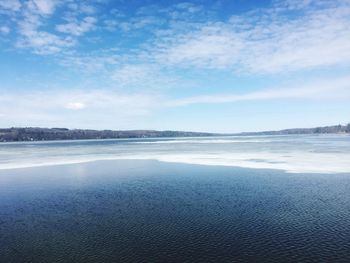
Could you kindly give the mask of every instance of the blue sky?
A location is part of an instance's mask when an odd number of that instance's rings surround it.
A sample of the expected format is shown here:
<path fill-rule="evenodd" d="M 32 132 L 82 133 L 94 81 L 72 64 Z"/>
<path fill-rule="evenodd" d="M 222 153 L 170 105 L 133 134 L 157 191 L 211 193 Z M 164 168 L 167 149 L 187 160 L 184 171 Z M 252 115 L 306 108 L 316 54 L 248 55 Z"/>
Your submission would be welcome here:
<path fill-rule="evenodd" d="M 107 129 L 159 129 L 229 132 L 252 131 L 350 123 L 350 0 L 281 0 L 265 1 L 261 0 L 165 1 L 102 0 L 88 1 L 66 0 L 0 0 L 0 127 L 27 126 Z"/>

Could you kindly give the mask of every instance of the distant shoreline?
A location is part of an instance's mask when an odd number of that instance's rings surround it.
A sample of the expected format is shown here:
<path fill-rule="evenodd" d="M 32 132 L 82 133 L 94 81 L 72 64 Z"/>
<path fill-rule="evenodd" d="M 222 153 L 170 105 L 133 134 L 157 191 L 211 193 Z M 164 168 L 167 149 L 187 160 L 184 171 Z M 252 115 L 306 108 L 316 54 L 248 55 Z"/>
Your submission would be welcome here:
<path fill-rule="evenodd" d="M 73 140 L 86 140 L 109 139 L 121 139 L 144 138 L 167 138 L 190 137 L 234 136 L 265 135 L 277 135 L 300 134 L 350 134 L 350 123 L 346 125 L 339 125 L 309 128 L 301 128 L 287 129 L 276 131 L 248 132 L 234 133 L 216 133 L 198 132 L 176 131 L 137 130 L 123 130 L 119 131 L 109 130 L 72 129 L 62 128 L 48 128 L 26 127 L 0 128 L 0 142 L 11 142 L 34 141 L 50 141 Z"/>

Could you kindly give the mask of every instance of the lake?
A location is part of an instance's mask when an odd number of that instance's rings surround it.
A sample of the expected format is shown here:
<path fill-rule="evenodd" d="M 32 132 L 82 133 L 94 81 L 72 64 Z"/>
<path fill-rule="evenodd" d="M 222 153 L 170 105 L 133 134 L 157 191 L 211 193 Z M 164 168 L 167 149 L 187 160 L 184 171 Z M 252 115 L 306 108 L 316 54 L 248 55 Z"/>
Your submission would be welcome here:
<path fill-rule="evenodd" d="M 333 135 L 303 135 L 261 136 L 230 136 L 186 138 L 159 138 L 94 140 L 35 142 L 0 143 L 0 169 L 27 167 L 47 165 L 76 163 L 100 160 L 123 159 L 155 160 L 171 162 L 212 165 L 237 166 L 251 168 L 264 168 L 279 169 L 289 172 L 325 173 L 350 172 L 350 135 Z"/>
<path fill-rule="evenodd" d="M 300 136 L 274 136 L 159 139 L 10 143 L 0 144 L 0 262 L 338 262 L 350 262 L 350 174 L 349 163 L 350 145 L 349 136 L 342 135 Z"/>

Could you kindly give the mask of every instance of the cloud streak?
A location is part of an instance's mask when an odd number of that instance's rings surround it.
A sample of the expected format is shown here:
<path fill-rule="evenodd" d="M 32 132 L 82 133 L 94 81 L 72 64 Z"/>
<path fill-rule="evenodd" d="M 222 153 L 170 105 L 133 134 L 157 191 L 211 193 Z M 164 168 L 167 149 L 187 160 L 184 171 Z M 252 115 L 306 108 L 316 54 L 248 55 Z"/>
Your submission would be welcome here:
<path fill-rule="evenodd" d="M 204 96 L 195 96 L 178 99 L 166 97 L 154 94 L 139 93 L 127 94 L 114 91 L 100 89 L 88 90 L 67 90 L 24 92 L 8 92 L 0 95 L 0 126 L 3 126 L 10 121 L 16 125 L 21 126 L 46 126 L 51 123 L 53 126 L 84 127 L 88 124 L 95 128 L 98 123 L 98 128 L 112 127 L 117 128 L 120 123 L 131 122 L 137 123 L 137 119 L 142 119 L 155 113 L 169 109 L 201 104 L 217 104 L 242 102 L 253 103 L 257 101 L 276 100 L 280 101 L 287 100 L 303 100 L 310 101 L 315 100 L 336 101 L 345 101 L 350 99 L 350 76 L 346 76 L 336 79 L 326 79 L 314 81 L 300 85 L 275 88 L 268 88 L 263 90 L 239 94 L 215 94 Z"/>
<path fill-rule="evenodd" d="M 6 126 L 6 123 L 10 122 L 18 126 L 46 126 L 50 124 L 54 126 L 81 127 L 91 127 L 99 125 L 99 128 L 108 127 L 117 127 L 124 122 L 134 121 L 139 118 L 145 117 L 158 107 L 156 102 L 161 100 L 158 96 L 154 95 L 139 94 L 126 94 L 105 90 L 96 89 L 94 90 L 67 90 L 23 92 L 9 92 L 0 95 L 0 126 Z"/>
<path fill-rule="evenodd" d="M 215 94 L 203 96 L 196 96 L 175 100 L 169 101 L 166 106 L 173 107 L 177 107 L 186 106 L 194 104 L 209 104 L 232 103 L 242 101 L 276 100 L 291 99 L 306 99 L 310 100 L 317 99 L 350 99 L 350 77 L 345 77 L 337 79 L 320 80 L 304 84 L 297 87 L 286 87 L 272 88 L 259 91 L 242 94 Z"/>

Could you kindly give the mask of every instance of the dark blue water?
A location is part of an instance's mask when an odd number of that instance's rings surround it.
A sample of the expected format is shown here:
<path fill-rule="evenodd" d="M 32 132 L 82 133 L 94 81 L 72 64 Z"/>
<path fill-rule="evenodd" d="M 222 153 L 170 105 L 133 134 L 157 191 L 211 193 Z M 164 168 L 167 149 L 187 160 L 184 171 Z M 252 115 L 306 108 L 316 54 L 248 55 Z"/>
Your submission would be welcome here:
<path fill-rule="evenodd" d="M 279 171 L 163 163 L 154 161 L 129 161 L 103 161 L 91 163 L 0 171 L 0 262 L 210 262 L 350 262 L 350 174 L 289 174 Z"/>

